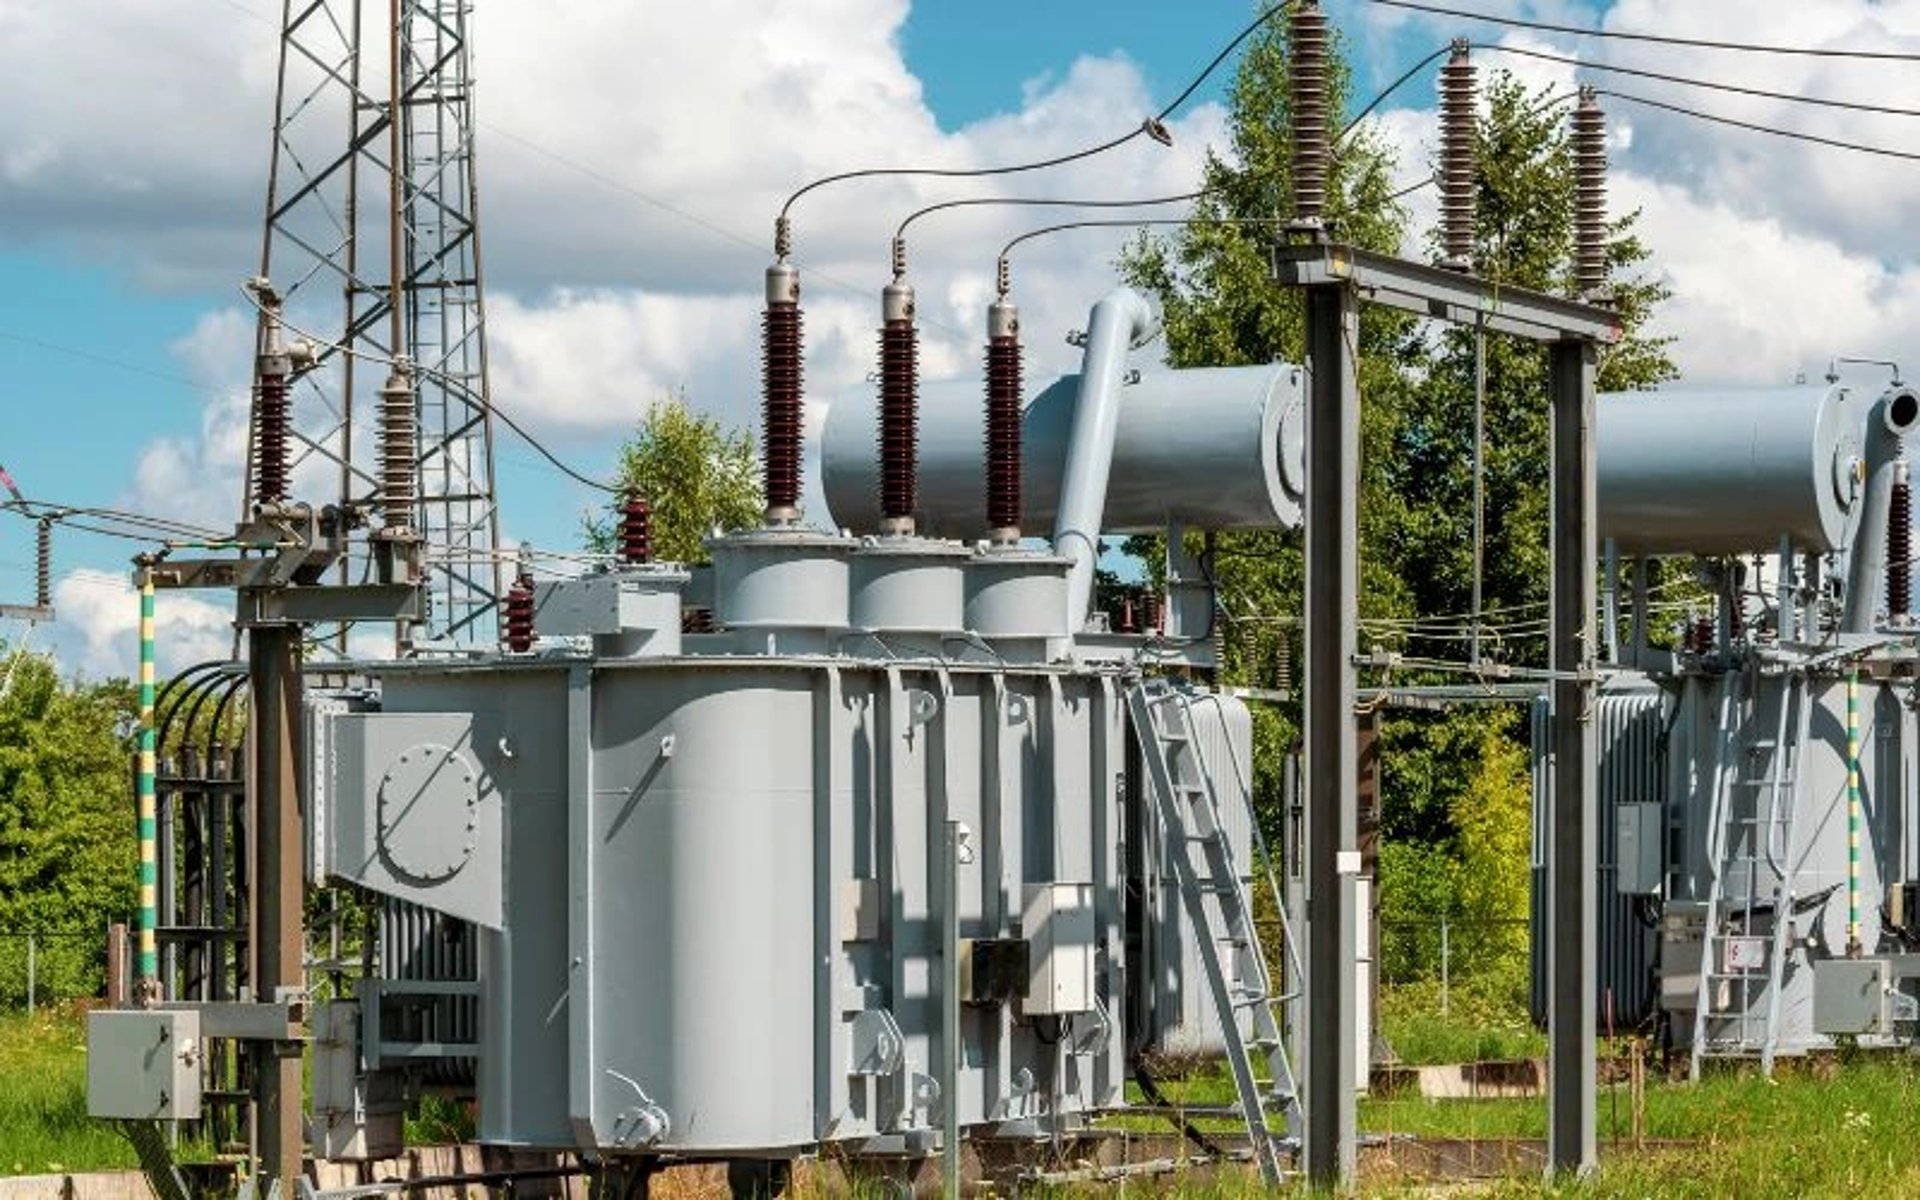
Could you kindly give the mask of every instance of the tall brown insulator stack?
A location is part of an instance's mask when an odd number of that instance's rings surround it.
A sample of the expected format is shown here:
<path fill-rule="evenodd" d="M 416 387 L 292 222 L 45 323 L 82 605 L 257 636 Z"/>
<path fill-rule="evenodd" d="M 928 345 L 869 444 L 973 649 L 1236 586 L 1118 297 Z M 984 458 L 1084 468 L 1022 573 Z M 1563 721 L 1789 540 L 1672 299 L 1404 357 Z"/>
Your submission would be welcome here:
<path fill-rule="evenodd" d="M 652 507 L 637 488 L 628 491 L 623 500 L 619 530 L 619 545 L 621 561 L 629 565 L 643 565 L 653 561 L 652 526 Z"/>
<path fill-rule="evenodd" d="M 1018 311 L 1003 295 L 989 306 L 986 376 L 985 440 L 989 539 L 997 545 L 1017 544 L 1021 538 L 1023 447 L 1022 412 L 1022 350 L 1018 334 Z"/>
<path fill-rule="evenodd" d="M 279 296 L 263 278 L 250 284 L 248 289 L 257 296 L 262 316 L 254 381 L 253 427 L 253 499 L 257 504 L 279 504 L 288 499 L 290 479 L 291 394 L 291 359 L 282 345 Z"/>
<path fill-rule="evenodd" d="M 917 502 L 917 331 L 914 321 L 914 290 L 897 275 L 883 291 L 883 323 L 880 331 L 879 374 L 880 397 L 878 442 L 880 473 L 882 533 L 909 534 L 914 531 L 914 514 Z"/>
<path fill-rule="evenodd" d="M 1289 18 L 1290 78 L 1290 109 L 1293 150 L 1294 229 L 1316 232 L 1324 228 L 1329 153 L 1327 92 L 1329 36 L 1325 16 L 1316 0 L 1298 0 Z"/>
<path fill-rule="evenodd" d="M 531 575 L 522 570 L 508 590 L 505 607 L 505 642 L 509 652 L 524 653 L 532 648 L 535 636 L 535 594 Z"/>
<path fill-rule="evenodd" d="M 1450 58 L 1441 70 L 1439 82 L 1441 140 L 1439 180 L 1442 265 L 1460 271 L 1472 270 L 1475 239 L 1478 181 L 1477 177 L 1476 74 L 1468 43 L 1463 39 L 1454 41 Z"/>
<path fill-rule="evenodd" d="M 1895 475 L 1890 494 L 1886 546 L 1886 594 L 1888 617 L 1895 622 L 1904 622 L 1910 618 L 1912 610 L 1912 507 L 1908 464 L 1903 458 L 1895 462 Z"/>
<path fill-rule="evenodd" d="M 1606 239 L 1606 179 L 1605 118 L 1592 87 L 1583 87 L 1572 115 L 1570 143 L 1574 176 L 1574 291 L 1580 297 L 1595 297 L 1604 292 L 1609 278 Z"/>
<path fill-rule="evenodd" d="M 36 605 L 43 609 L 51 606 L 52 540 L 52 520 L 43 517 L 37 522 L 36 535 Z"/>
<path fill-rule="evenodd" d="M 290 393 L 289 381 L 285 375 L 262 373 L 257 377 L 255 404 L 255 465 L 254 498 L 260 504 L 277 504 L 287 500 L 289 479 Z"/>
<path fill-rule="evenodd" d="M 413 530 L 418 500 L 417 487 L 418 454 L 417 443 L 418 422 L 411 378 L 411 366 L 403 360 L 396 360 L 391 374 L 379 392 L 378 410 L 380 479 L 380 494 L 386 530 Z"/>
<path fill-rule="evenodd" d="M 786 229 L 783 218 L 777 236 L 778 259 L 766 272 L 766 306 L 763 329 L 763 416 L 765 519 L 769 525 L 791 524 L 798 521 L 801 486 L 803 331 L 798 270 L 785 261 Z"/>

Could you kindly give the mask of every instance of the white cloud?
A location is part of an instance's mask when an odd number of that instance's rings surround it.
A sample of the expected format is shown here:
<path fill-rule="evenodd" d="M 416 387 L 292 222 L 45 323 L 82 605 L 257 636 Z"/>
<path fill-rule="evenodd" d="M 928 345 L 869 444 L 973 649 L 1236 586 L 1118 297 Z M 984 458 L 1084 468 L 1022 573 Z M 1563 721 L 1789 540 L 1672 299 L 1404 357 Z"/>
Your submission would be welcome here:
<path fill-rule="evenodd" d="M 127 576 L 83 568 L 62 576 L 55 584 L 53 597 L 57 618 L 44 634 L 64 669 L 92 678 L 135 677 L 139 660 L 139 598 Z M 231 656 L 232 606 L 214 603 L 188 592 L 164 592 L 156 597 L 155 645 L 157 674 L 163 679 L 194 663 Z"/>
<path fill-rule="evenodd" d="M 479 9 L 475 30 L 495 398 L 536 432 L 586 442 L 626 429 L 658 394 L 683 387 L 696 405 L 746 423 L 756 409 L 759 292 L 774 212 L 795 185 L 830 172 L 865 166 L 971 167 L 1057 155 L 1115 135 L 1157 107 L 1135 65 L 1120 56 L 1085 57 L 1029 81 L 1020 110 L 942 131 L 899 49 L 908 0 L 713 0 L 697 5 L 610 4 L 593 0 L 498 0 Z M 268 0 L 84 1 L 0 3 L 0 37 L 11 66 L 0 86 L 0 244 L 56 244 L 111 262 L 154 285 L 228 290 L 255 268 L 279 9 Z M 1645 236 L 1676 294 L 1661 321 L 1691 382 L 1775 382 L 1845 351 L 1896 356 L 1920 326 L 1920 267 L 1910 243 L 1914 166 L 1725 129 L 1613 101 L 1615 211 L 1643 206 Z M 961 196 L 1139 197 L 1191 190 L 1205 146 L 1225 149 L 1225 114 L 1204 106 L 1176 121 L 1173 150 L 1140 139 L 1100 158 L 1054 171 L 984 180 L 878 178 L 811 193 L 796 209 L 796 244 L 807 293 L 809 395 L 817 406 L 866 383 L 892 226 L 918 205 Z M 1920 108 L 1920 73 L 1898 66 L 1704 52 L 1532 33 L 1345 2 L 1333 7 L 1358 55 L 1362 94 L 1396 76 L 1408 43 L 1460 34 L 1777 90 Z M 139 459 L 131 503 L 222 527 L 237 509 L 253 320 L 243 308 L 209 313 L 174 353 L 215 395 L 195 432 L 154 442 Z M 1569 24 L 1792 44 L 1920 48 L 1920 0 L 1806 0 L 1796 3 L 1531 0 L 1502 10 Z M 1013 234 L 1063 216 L 1056 210 L 977 209 L 936 214 L 913 229 L 911 275 L 919 290 L 926 374 L 975 375 L 995 252 Z M 1034 379 L 1075 363 L 1062 337 L 1109 284 L 1122 233 L 1096 230 L 1027 243 L 1013 266 Z M 1910 123 L 1609 76 L 1608 85 L 1753 121 L 1890 145 L 1911 143 Z M 1431 111 L 1392 107 L 1379 117 L 1409 184 L 1428 172 L 1434 134 Z M 1560 89 L 1575 73 L 1533 60 L 1482 52 L 1480 61 Z M 1407 198 L 1421 231 L 1432 223 L 1431 188 Z"/>

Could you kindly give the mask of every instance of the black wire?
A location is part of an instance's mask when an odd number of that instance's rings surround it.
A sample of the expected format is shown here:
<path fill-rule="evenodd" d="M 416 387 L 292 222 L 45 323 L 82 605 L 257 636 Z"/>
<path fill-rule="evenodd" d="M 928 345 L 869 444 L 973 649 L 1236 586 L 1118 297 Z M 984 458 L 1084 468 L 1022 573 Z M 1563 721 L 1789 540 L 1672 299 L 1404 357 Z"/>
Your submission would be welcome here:
<path fill-rule="evenodd" d="M 1195 1125 L 1178 1107 L 1171 1103 L 1160 1089 L 1157 1081 L 1144 1063 L 1135 1062 L 1134 1078 L 1147 1102 L 1167 1111 L 1168 1119 L 1177 1126 L 1183 1137 L 1201 1153 L 1217 1160 L 1225 1157 L 1220 1147 Z"/>
<path fill-rule="evenodd" d="M 1272 6 L 1261 13 L 1227 44 L 1220 51 L 1174 100 L 1157 115 L 1156 120 L 1163 120 L 1181 107 L 1223 61 L 1249 37 L 1268 21 L 1291 9 L 1291 3 L 1283 3 Z"/>
<path fill-rule="evenodd" d="M 1028 230 L 1009 241 L 1002 249 L 999 257 L 1005 260 L 1020 243 L 1058 232 L 1087 228 L 1142 228 L 1152 226 L 1204 225 L 1209 226 L 1275 225 L 1287 223 L 1291 218 L 1274 217 L 1214 218 L 1187 216 L 1189 217 L 1134 220 L 1110 219 L 1095 219 L 1061 223 Z"/>
<path fill-rule="evenodd" d="M 1769 126 L 1704 112 L 1667 102 L 1596 87 L 1595 94 L 1650 107 L 1714 123 L 1835 148 L 1854 151 L 1878 156 L 1920 162 L 1920 153 L 1858 143 Z"/>
<path fill-rule="evenodd" d="M 1488 22 L 1504 26 L 1587 37 L 1594 37 L 1714 50 L 1792 56 L 1906 62 L 1920 62 L 1920 53 L 1906 52 L 1853 50 L 1730 42 L 1565 25 L 1463 10 L 1410 0 L 1369 0 L 1374 4 L 1438 15 Z"/>
<path fill-rule="evenodd" d="M 1274 5 L 1262 12 L 1223 47 L 1199 74 L 1193 78 L 1171 103 L 1127 133 L 1103 143 L 1072 153 L 1033 162 L 999 167 L 962 169 L 883 167 L 840 172 L 816 179 L 789 195 L 780 210 L 780 219 L 785 220 L 796 202 L 811 191 L 832 183 L 861 178 L 912 176 L 943 178 L 972 178 L 1021 173 L 1064 165 L 1098 155 L 1127 143 L 1144 134 L 1160 139 L 1166 135 L 1160 124 L 1181 107 L 1241 43 L 1271 19 L 1289 10 L 1291 3 Z"/>
<path fill-rule="evenodd" d="M 922 217 L 944 210 L 968 207 L 1001 205 L 1011 207 L 1071 207 L 1100 209 L 1111 208 L 1146 207 L 1195 200 L 1207 194 L 1210 189 L 1204 189 L 1172 196 L 1123 200 L 1094 200 L 1063 198 L 993 197 L 952 200 L 929 205 L 915 211 L 901 221 L 894 236 L 896 241 L 902 239 L 910 225 Z"/>
<path fill-rule="evenodd" d="M 578 482 L 595 489 L 614 495 L 622 494 L 620 488 L 588 477 L 573 469 L 563 462 L 509 415 L 495 404 L 490 403 L 489 408 L 493 416 L 497 418 L 530 447 L 556 469 Z"/>
<path fill-rule="evenodd" d="M 813 190 L 837 182 L 865 178 L 909 176 L 948 178 L 970 178 L 1020 173 L 1058 166 L 1093 157 L 1120 146 L 1147 131 L 1149 124 L 1144 122 L 1131 132 L 1098 145 L 1068 154 L 1044 160 L 1004 167 L 966 169 L 908 168 L 871 168 L 842 172 L 822 177 L 813 181 L 791 194 L 783 205 L 780 216 L 784 221 L 795 202 Z"/>
<path fill-rule="evenodd" d="M 1555 63 L 1633 76 L 1671 83 L 1773 100 L 1873 114 L 1920 117 L 1920 109 L 1861 103 L 1773 91 L 1631 67 L 1600 62 L 1589 62 L 1572 57 L 1517 47 L 1484 43 L 1473 43 L 1473 49 L 1510 54 Z"/>
<path fill-rule="evenodd" d="M 1376 96 L 1344 125 L 1334 139 L 1336 144 L 1342 140 L 1382 103 L 1398 89 L 1409 81 L 1422 70 L 1444 54 L 1448 53 L 1452 47 L 1450 43 L 1437 49 L 1414 64 Z"/>

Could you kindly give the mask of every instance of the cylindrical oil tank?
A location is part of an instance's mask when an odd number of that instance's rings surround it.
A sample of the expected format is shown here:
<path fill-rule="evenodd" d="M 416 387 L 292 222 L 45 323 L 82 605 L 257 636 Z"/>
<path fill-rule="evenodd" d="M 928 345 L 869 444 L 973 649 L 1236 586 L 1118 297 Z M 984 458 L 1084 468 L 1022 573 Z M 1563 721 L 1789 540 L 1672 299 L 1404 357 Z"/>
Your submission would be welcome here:
<path fill-rule="evenodd" d="M 1173 520 L 1212 529 L 1293 528 L 1300 520 L 1304 483 L 1304 371 L 1296 365 L 1149 371 L 1124 387 L 1115 452 L 1102 526 L 1108 532 L 1151 532 Z M 981 384 L 968 378 L 922 385 L 917 525 L 921 534 L 972 539 L 986 534 Z M 870 387 L 835 399 L 821 431 L 821 479 L 833 520 L 841 528 L 865 533 L 879 527 L 877 467 L 874 443 L 876 397 Z M 1080 379 L 1076 373 L 1053 380 L 1032 397 L 1023 412 L 1024 529 L 1045 533 L 1053 528 Z"/>
<path fill-rule="evenodd" d="M 758 530 L 716 539 L 709 544 L 714 559 L 713 590 L 715 616 L 728 628 L 841 630 L 847 626 L 849 597 L 848 557 L 856 547 L 853 541 L 802 529 L 788 530 Z"/>
<path fill-rule="evenodd" d="M 1799 550 L 1823 552 L 1840 547 L 1858 493 L 1861 427 L 1871 396 L 1851 393 L 1846 387 L 1825 385 L 1755 390 L 1687 390 L 1609 394 L 1598 397 L 1596 443 L 1599 532 L 1625 554 L 1737 554 L 1770 552 L 1788 535 Z"/>
<path fill-rule="evenodd" d="M 850 559 L 851 593 L 849 623 L 854 630 L 942 634 L 959 632 L 964 625 L 965 569 L 971 553 L 957 543 L 914 537 L 878 538 L 860 548 Z"/>

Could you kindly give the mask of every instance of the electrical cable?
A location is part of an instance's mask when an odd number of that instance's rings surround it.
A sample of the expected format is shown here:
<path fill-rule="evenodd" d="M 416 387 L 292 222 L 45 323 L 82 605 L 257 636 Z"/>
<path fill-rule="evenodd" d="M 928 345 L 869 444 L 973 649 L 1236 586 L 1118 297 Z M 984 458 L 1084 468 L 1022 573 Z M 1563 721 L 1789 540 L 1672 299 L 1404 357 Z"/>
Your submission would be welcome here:
<path fill-rule="evenodd" d="M 1676 104 L 1603 88 L 1594 88 L 1596 94 L 1713 123 L 1844 150 L 1909 161 L 1920 161 L 1920 153 L 1864 144 L 1750 122 L 1700 111 Z"/>
<path fill-rule="evenodd" d="M 611 494 L 621 494 L 620 488 L 585 476 L 562 461 L 490 398 L 486 409 L 557 470 L 586 486 Z M 399 365 L 395 355 L 360 350 L 319 337 L 280 316 L 276 318 L 284 329 L 317 347 L 326 349 L 346 357 L 374 363 L 394 369 Z M 421 378 L 437 380 L 444 385 L 457 382 L 445 373 L 409 360 L 407 369 Z M 255 310 L 264 315 L 265 309 L 258 298 L 244 284 L 240 290 L 242 295 Z"/>
<path fill-rule="evenodd" d="M 1284 225 L 1292 219 L 1287 217 L 1211 218 L 1189 216 L 1184 218 L 1162 218 L 1139 220 L 1109 219 L 1095 219 L 1060 223 L 1028 230 L 1010 240 L 1002 249 L 999 258 L 1007 259 L 1014 248 L 1027 241 L 1058 232 L 1092 228 L 1134 228 L 1197 225 L 1209 226 Z"/>
<path fill-rule="evenodd" d="M 1148 207 L 1196 200 L 1208 194 L 1211 189 L 1203 188 L 1196 191 L 1161 197 L 1124 200 L 1096 200 L 1065 198 L 1011 197 L 988 197 L 952 200 L 928 205 L 913 212 L 901 221 L 894 234 L 895 242 L 903 239 L 909 226 L 921 218 L 943 210 L 987 206 L 1028 207 L 1066 207 L 1098 209 Z"/>
<path fill-rule="evenodd" d="M 1345 123 L 1335 136 L 1334 141 L 1336 145 L 1347 137 L 1365 118 L 1373 113 L 1383 102 L 1425 68 L 1450 51 L 1452 47 L 1450 43 L 1435 50 L 1411 66 L 1401 75 L 1380 92 L 1363 108 Z"/>
<path fill-rule="evenodd" d="M 1127 133 L 1082 150 L 1026 163 L 986 168 L 912 168 L 892 167 L 868 168 L 836 173 L 813 180 L 788 196 L 780 211 L 780 221 L 784 223 L 798 199 L 828 184 L 855 179 L 883 177 L 977 178 L 1022 173 L 1064 165 L 1096 156 L 1125 144 L 1144 134 L 1164 145 L 1171 146 L 1171 137 L 1162 123 L 1185 104 L 1213 72 L 1250 36 L 1269 21 L 1291 9 L 1290 2 L 1272 6 L 1260 13 L 1218 52 L 1169 104 Z"/>
<path fill-rule="evenodd" d="M 1487 22 L 1507 27 L 1565 34 L 1574 36 L 1633 41 L 1710 50 L 1806 57 L 1850 59 L 1869 61 L 1920 62 L 1920 52 L 1854 50 L 1732 42 L 1647 33 L 1576 26 L 1457 9 L 1415 0 L 1369 0 L 1374 4 L 1437 15 Z"/>
<path fill-rule="evenodd" d="M 1609 63 L 1583 60 L 1569 56 L 1513 46 L 1473 42 L 1472 49 L 1501 53 L 1603 72 L 1620 74 L 1680 85 L 1785 102 L 1871 114 L 1920 117 L 1920 109 L 1864 103 L 1775 91 Z"/>
<path fill-rule="evenodd" d="M 1134 1079 L 1146 1101 L 1165 1111 L 1170 1122 L 1174 1124 L 1181 1134 L 1196 1150 L 1217 1161 L 1224 1161 L 1225 1156 L 1221 1148 L 1194 1124 L 1177 1105 L 1173 1104 L 1159 1088 L 1158 1083 L 1145 1063 L 1137 1061 L 1134 1070 Z"/>

